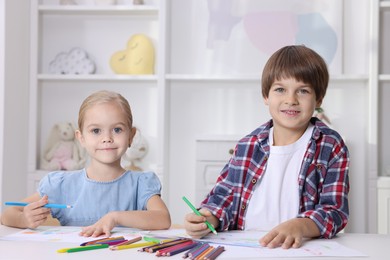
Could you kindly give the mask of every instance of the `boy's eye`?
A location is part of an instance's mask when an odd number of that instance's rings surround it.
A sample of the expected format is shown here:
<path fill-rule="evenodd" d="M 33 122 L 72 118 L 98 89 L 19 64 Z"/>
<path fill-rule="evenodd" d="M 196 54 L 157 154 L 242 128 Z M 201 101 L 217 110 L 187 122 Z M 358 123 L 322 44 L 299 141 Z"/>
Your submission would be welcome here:
<path fill-rule="evenodd" d="M 307 94 L 311 92 L 307 89 L 300 89 L 300 93 L 305 94 Z"/>
<path fill-rule="evenodd" d="M 117 134 L 122 132 L 122 128 L 116 127 L 118 128 L 114 128 L 113 131 L 114 133 L 118 133 Z"/>
<path fill-rule="evenodd" d="M 279 87 L 277 88 L 275 88 L 274 91 L 277 92 L 282 92 L 285 90 L 283 88 Z"/>
<path fill-rule="evenodd" d="M 93 129 L 90 131 L 94 134 L 98 134 L 102 131 L 101 130 L 96 128 L 94 129 Z"/>

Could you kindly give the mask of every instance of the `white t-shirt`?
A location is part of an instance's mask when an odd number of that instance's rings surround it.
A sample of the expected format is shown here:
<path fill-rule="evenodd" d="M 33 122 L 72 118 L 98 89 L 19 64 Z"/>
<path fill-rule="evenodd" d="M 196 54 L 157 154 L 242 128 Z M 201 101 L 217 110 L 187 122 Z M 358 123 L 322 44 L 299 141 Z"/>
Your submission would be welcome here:
<path fill-rule="evenodd" d="M 270 155 L 267 164 L 266 170 L 254 190 L 245 216 L 245 230 L 255 229 L 257 230 L 268 231 L 283 222 L 297 216 L 299 209 L 299 191 L 298 178 L 303 158 L 305 153 L 314 128 L 310 123 L 304 134 L 295 143 L 284 146 L 270 146 Z M 270 144 L 273 137 L 273 127 L 270 130 Z"/>

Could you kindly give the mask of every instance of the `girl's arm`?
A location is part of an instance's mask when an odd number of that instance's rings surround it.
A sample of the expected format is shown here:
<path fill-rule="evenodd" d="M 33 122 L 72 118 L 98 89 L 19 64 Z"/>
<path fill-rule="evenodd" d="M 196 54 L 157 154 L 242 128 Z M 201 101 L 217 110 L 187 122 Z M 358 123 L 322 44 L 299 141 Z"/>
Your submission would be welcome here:
<path fill-rule="evenodd" d="M 50 209 L 41 207 L 48 203 L 48 196 L 40 197 L 39 193 L 35 193 L 21 201 L 29 203 L 27 206 L 21 207 L 9 207 L 5 209 L 1 217 L 1 224 L 8 226 L 20 228 L 35 228 L 43 224 L 50 216 Z"/>
<path fill-rule="evenodd" d="M 90 236 L 95 237 L 102 235 L 109 236 L 111 235 L 111 230 L 116 226 L 123 226 L 148 230 L 168 229 L 171 225 L 171 221 L 169 212 L 165 204 L 159 195 L 154 195 L 148 200 L 147 205 L 147 210 L 129 211 L 117 211 L 109 212 L 93 225 L 83 228 L 80 235 L 88 237 Z"/>

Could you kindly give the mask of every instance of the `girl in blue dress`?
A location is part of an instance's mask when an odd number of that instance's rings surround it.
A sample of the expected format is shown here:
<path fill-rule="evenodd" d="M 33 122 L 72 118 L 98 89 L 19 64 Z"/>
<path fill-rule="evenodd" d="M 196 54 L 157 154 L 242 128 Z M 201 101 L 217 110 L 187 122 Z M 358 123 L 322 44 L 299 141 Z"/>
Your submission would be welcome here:
<path fill-rule="evenodd" d="M 113 228 L 117 226 L 122 226 L 149 230 L 170 228 L 171 222 L 169 211 L 160 196 L 161 184 L 157 176 L 152 172 L 133 172 L 125 170 L 121 165 L 121 158 L 129 147 L 135 134 L 136 130 L 133 126 L 131 109 L 127 100 L 118 93 L 107 91 L 99 91 L 86 98 L 80 107 L 78 123 L 78 129 L 75 134 L 79 142 L 86 150 L 90 158 L 88 167 L 74 171 L 59 171 L 51 172 L 41 180 L 37 192 L 22 201 L 29 203 L 26 207 L 9 207 L 3 213 L 1 219 L 2 224 L 20 228 L 35 228 L 46 223 L 48 219 L 53 218 L 57 219 L 61 225 L 72 226 L 82 226 L 80 235 L 96 237 L 101 235 L 110 236 Z M 48 203 L 71 205 L 71 208 L 63 209 L 42 207 Z"/>

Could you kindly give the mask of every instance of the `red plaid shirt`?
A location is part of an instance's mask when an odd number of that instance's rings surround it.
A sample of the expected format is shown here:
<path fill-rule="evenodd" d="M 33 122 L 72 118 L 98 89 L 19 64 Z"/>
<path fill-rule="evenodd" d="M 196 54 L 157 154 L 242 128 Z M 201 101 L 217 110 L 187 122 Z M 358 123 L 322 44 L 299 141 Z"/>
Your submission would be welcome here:
<path fill-rule="evenodd" d="M 349 212 L 348 203 L 349 181 L 348 177 L 349 157 L 349 152 L 341 136 L 318 119 L 313 117 L 310 122 L 315 126 L 303 160 L 298 179 L 300 199 L 300 209 L 297 217 L 306 217 L 311 219 L 315 222 L 324 238 L 331 238 L 344 228 L 347 223 Z M 247 207 L 257 183 L 261 178 L 266 168 L 270 150 L 269 143 L 269 130 L 273 124 L 271 120 L 240 140 L 236 146 L 234 154 L 222 171 L 214 187 L 200 206 L 209 209 L 220 221 L 219 230 L 243 230 L 245 226 L 245 216 Z"/>

